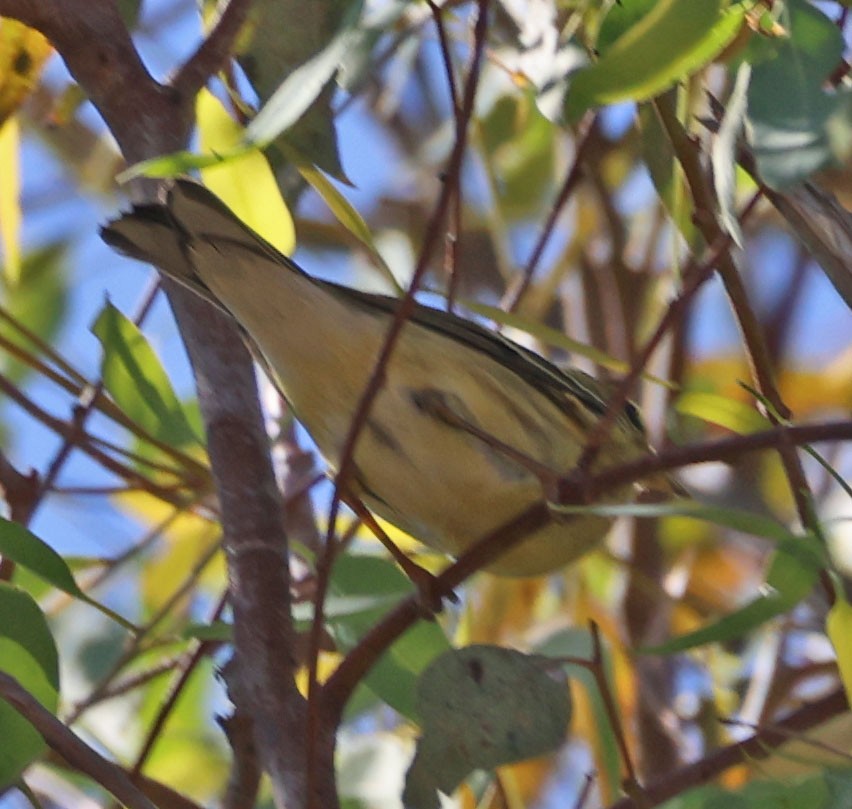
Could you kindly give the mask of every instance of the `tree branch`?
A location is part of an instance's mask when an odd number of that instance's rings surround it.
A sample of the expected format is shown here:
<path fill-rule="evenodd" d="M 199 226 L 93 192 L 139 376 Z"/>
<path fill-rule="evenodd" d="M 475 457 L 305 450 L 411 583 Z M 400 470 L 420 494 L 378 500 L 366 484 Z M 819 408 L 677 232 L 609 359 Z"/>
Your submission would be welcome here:
<path fill-rule="evenodd" d="M 164 284 L 192 363 L 205 425 L 214 480 L 219 494 L 234 616 L 234 665 L 229 668 L 229 688 L 238 710 L 253 721 L 255 745 L 264 768 L 271 776 L 276 804 L 292 807 L 306 806 L 304 728 L 305 703 L 295 686 L 289 591 L 288 543 L 282 525 L 282 504 L 273 473 L 256 387 L 252 361 L 233 322 L 190 293 L 172 284 Z M 194 120 L 194 93 L 223 62 L 249 5 L 248 0 L 235 0 L 226 10 L 208 39 L 178 72 L 173 87 L 158 83 L 146 71 L 112 0 L 0 0 L 0 14 L 14 17 L 40 30 L 55 45 L 67 66 L 105 120 L 128 162 L 135 162 L 184 148 Z M 331 737 L 322 746 L 319 803 L 327 808 L 336 806 Z M 158 193 L 156 184 L 138 184 L 136 192 L 149 198 Z"/>
<path fill-rule="evenodd" d="M 681 768 L 642 789 L 639 795 L 625 797 L 611 805 L 608 809 L 650 809 L 689 789 L 709 782 L 730 767 L 752 760 L 766 758 L 793 736 L 815 727 L 848 709 L 846 698 L 841 688 L 826 696 L 795 711 L 785 719 L 757 732 L 748 739 L 720 748 L 694 763 Z"/>
<path fill-rule="evenodd" d="M 4 672 L 0 672 L 0 697 L 32 725 L 50 747 L 81 772 L 87 775 L 131 809 L 157 809 L 131 781 L 120 767 L 104 758 L 69 729 L 11 676 Z"/>
<path fill-rule="evenodd" d="M 753 451 L 775 449 L 782 440 L 798 445 L 837 440 L 852 440 L 852 420 L 790 427 L 781 426 L 762 432 L 671 448 L 658 455 L 651 455 L 590 474 L 581 470 L 579 479 L 565 478 L 561 483 L 562 505 L 582 505 L 593 501 L 606 492 L 660 473 L 693 464 L 715 461 L 731 461 Z M 370 630 L 347 656 L 322 688 L 323 708 L 335 717 L 340 713 L 354 688 L 391 644 L 424 615 L 417 598 L 413 596 L 404 601 Z M 552 518 L 548 505 L 542 500 L 472 545 L 435 579 L 435 593 L 445 597 L 470 576 L 522 541 Z"/>
<path fill-rule="evenodd" d="M 194 98 L 200 89 L 205 86 L 210 78 L 221 70 L 232 55 L 235 41 L 243 26 L 251 6 L 251 0 L 231 0 L 215 21 L 212 28 L 198 48 L 178 71 L 169 84 L 182 98 Z"/>

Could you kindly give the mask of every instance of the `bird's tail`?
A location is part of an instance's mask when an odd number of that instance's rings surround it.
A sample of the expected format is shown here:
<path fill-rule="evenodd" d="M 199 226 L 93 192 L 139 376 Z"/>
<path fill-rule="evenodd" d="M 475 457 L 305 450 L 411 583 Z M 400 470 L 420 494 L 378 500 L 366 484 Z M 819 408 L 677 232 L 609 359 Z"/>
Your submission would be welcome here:
<path fill-rule="evenodd" d="M 222 308 L 221 304 L 203 282 L 196 271 L 194 245 L 200 243 L 217 245 L 224 249 L 229 243 L 263 254 L 298 269 L 269 244 L 240 221 L 226 205 L 202 185 L 188 179 L 179 179 L 169 188 L 165 204 L 136 204 L 131 211 L 110 222 L 100 230 L 105 242 L 122 254 L 155 265 L 167 275 Z"/>

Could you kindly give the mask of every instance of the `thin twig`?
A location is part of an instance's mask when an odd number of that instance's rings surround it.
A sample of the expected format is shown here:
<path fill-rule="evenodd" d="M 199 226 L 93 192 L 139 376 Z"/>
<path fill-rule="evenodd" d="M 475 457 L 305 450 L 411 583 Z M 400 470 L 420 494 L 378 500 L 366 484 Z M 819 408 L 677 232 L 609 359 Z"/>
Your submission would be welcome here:
<path fill-rule="evenodd" d="M 232 56 L 235 42 L 248 15 L 251 5 L 251 0 L 230 0 L 201 44 L 176 73 L 169 85 L 183 98 L 193 99 L 199 90 L 206 85 L 210 78 L 221 70 Z"/>
<path fill-rule="evenodd" d="M 772 359 L 758 318 L 751 305 L 740 274 L 729 250 L 720 254 L 717 267 L 739 327 L 755 383 L 761 394 L 770 404 L 767 415 L 772 422 L 791 418 L 790 410 L 783 401 L 776 383 Z M 658 117 L 671 142 L 677 159 L 682 168 L 693 198 L 696 224 L 707 243 L 712 243 L 724 232 L 717 220 L 714 197 L 702 164 L 698 142 L 690 135 L 678 119 L 669 96 L 654 101 L 654 107 Z M 809 505 L 810 491 L 800 459 L 792 447 L 782 441 L 777 447 L 801 524 L 805 526 L 813 526 L 813 516 Z M 833 598 L 833 589 L 827 585 L 825 589 L 829 598 Z"/>
<path fill-rule="evenodd" d="M 130 809 L 157 809 L 131 781 L 120 767 L 104 758 L 75 734 L 49 711 L 14 678 L 5 672 L 0 671 L 0 697 L 31 724 L 44 739 L 50 748 L 58 753 L 77 769 L 90 777 Z"/>
<path fill-rule="evenodd" d="M 552 235 L 559 217 L 582 176 L 582 166 L 591 142 L 593 134 L 596 130 L 594 113 L 588 113 L 579 124 L 574 156 L 566 175 L 527 263 L 520 281 L 514 288 L 508 291 L 501 303 L 501 308 L 509 312 L 515 312 L 528 288 L 544 253 L 546 246 Z"/>
<path fill-rule="evenodd" d="M 438 241 L 455 184 L 449 178 L 458 177 L 467 141 L 467 127 L 472 116 L 486 34 L 489 0 L 479 0 L 477 21 L 475 27 L 475 45 L 466 81 L 456 140 L 447 168 L 447 176 L 425 233 L 419 259 L 406 293 L 401 300 L 386 335 L 385 340 L 355 412 L 342 450 L 335 494 L 330 509 L 327 545 L 333 541 L 335 524 L 341 501 L 341 491 L 345 489 L 353 464 L 354 449 L 373 402 L 382 385 L 386 368 L 397 343 L 403 326 L 414 310 L 415 296 Z M 309 685 L 309 735 L 308 744 L 312 743 L 319 714 L 313 694 L 318 693 L 317 683 L 312 681 Z M 313 620 L 322 620 L 318 614 Z M 314 757 L 309 755 L 309 765 Z"/>
<path fill-rule="evenodd" d="M 178 673 L 174 681 L 169 687 L 167 696 L 160 706 L 148 732 L 131 770 L 132 777 L 140 773 L 176 704 L 188 683 L 192 674 L 200 663 L 209 653 L 215 642 L 196 640 L 184 654 L 175 667 Z M 220 598 L 209 616 L 208 623 L 216 622 L 220 617 L 227 603 L 227 591 Z"/>
<path fill-rule="evenodd" d="M 756 759 L 765 759 L 776 749 L 789 740 L 790 735 L 811 729 L 848 710 L 846 696 L 841 688 L 824 697 L 802 707 L 772 726 L 761 729 L 748 739 L 715 750 L 698 761 L 674 771 L 644 787 L 640 795 L 625 797 L 610 805 L 609 809 L 651 809 L 689 789 L 709 782 L 731 767 Z"/>

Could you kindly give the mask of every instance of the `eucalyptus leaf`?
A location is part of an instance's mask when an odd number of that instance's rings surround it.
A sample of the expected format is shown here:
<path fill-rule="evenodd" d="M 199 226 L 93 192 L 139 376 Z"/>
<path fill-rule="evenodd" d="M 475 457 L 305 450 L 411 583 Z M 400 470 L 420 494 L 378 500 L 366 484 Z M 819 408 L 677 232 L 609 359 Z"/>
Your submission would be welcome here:
<path fill-rule="evenodd" d="M 413 762 L 407 774 L 403 803 L 412 809 L 438 809 L 438 792 L 449 794 L 474 769 L 488 769 L 551 752 L 563 744 L 571 714 L 571 703 L 565 677 L 548 673 L 546 659 L 495 646 L 477 645 L 445 653 L 431 663 L 421 676 L 418 688 L 418 704 L 423 730 Z"/>
<path fill-rule="evenodd" d="M 193 429 L 181 403 L 178 399 L 160 362 L 141 331 L 110 303 L 106 303 L 91 328 L 103 347 L 102 376 L 105 387 L 117 404 L 148 433 L 161 441 L 180 447 L 201 444 L 201 438 Z"/>

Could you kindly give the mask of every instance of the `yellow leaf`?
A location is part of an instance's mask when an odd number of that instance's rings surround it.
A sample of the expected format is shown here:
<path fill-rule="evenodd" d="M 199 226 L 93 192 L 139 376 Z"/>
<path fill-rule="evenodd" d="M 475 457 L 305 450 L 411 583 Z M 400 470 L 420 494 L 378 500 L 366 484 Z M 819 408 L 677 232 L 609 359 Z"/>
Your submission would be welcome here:
<path fill-rule="evenodd" d="M 266 159 L 259 149 L 251 149 L 229 157 L 221 163 L 200 170 L 204 183 L 218 196 L 248 225 L 285 255 L 291 254 L 295 246 L 295 231 L 291 215 L 281 196 L 273 173 Z M 203 90 L 197 95 L 196 110 L 202 152 L 227 155 L 242 147 L 243 128 L 226 111 L 219 100 L 207 90 Z"/>
<path fill-rule="evenodd" d="M 841 596 L 839 596 L 829 612 L 826 623 L 827 634 L 835 650 L 841 678 L 848 700 L 852 701 L 852 605 Z"/>
<path fill-rule="evenodd" d="M 739 434 L 747 434 L 771 427 L 767 419 L 758 412 L 752 404 L 742 402 L 724 395 L 697 391 L 684 392 L 678 399 L 674 407 L 679 413 L 691 415 L 711 423 L 719 425 Z"/>
<path fill-rule="evenodd" d="M 226 575 L 224 556 L 220 553 L 206 560 L 219 544 L 221 532 L 219 524 L 191 511 L 177 512 L 174 507 L 144 492 L 127 492 L 113 496 L 114 501 L 123 510 L 153 528 L 159 528 L 160 542 L 150 554 L 141 577 L 141 589 L 146 605 L 153 610 L 163 605 L 191 576 L 196 576 L 199 585 L 215 591 L 225 587 Z M 203 561 L 203 566 L 196 570 Z"/>
<path fill-rule="evenodd" d="M 0 124 L 6 121 L 15 111 L 35 87 L 45 61 L 52 51 L 50 44 L 40 33 L 18 21 L 3 17 L 0 21 Z"/>
<path fill-rule="evenodd" d="M 4 180 L 0 185 L 0 240 L 3 250 L 6 281 L 9 286 L 15 286 L 20 279 L 21 265 L 20 231 L 21 227 L 19 157 L 20 134 L 18 123 L 14 116 L 0 124 L 0 175 Z"/>

